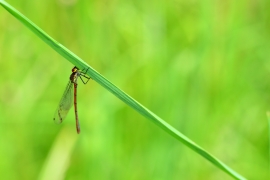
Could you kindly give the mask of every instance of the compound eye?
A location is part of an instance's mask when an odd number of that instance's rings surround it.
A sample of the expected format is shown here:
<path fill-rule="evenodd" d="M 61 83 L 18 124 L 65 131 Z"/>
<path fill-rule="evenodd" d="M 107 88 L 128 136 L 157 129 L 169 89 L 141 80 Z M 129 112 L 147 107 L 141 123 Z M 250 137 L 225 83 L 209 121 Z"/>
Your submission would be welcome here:
<path fill-rule="evenodd" d="M 76 66 L 72 69 L 72 72 L 76 72 L 78 69 Z"/>

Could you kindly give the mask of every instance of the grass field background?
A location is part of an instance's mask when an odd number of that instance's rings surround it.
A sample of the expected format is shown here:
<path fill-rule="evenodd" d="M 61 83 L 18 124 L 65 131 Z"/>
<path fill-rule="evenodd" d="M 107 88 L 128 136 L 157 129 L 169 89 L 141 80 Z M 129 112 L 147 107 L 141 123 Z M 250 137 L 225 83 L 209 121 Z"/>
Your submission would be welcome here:
<path fill-rule="evenodd" d="M 266 113 L 270 108 L 270 86 L 268 81 L 270 74 L 269 50 L 270 46 L 270 4 L 267 0 L 255 1 L 170 1 L 88 1 L 84 0 L 32 1 L 22 1 L 8 0 L 11 4 L 59 42 L 71 50 L 115 84 L 219 159 L 248 179 L 269 179 L 268 123 Z M 76 134 L 74 113 L 72 108 L 62 125 L 56 125 L 52 119 L 66 85 L 73 66 L 50 48 L 0 6 L 0 163 L 0 176 L 4 179 L 124 179 L 132 180 L 199 179 L 233 179 L 140 115 L 93 81 L 85 85 L 79 82 L 78 89 L 78 108 L 81 125 L 81 135 Z"/>

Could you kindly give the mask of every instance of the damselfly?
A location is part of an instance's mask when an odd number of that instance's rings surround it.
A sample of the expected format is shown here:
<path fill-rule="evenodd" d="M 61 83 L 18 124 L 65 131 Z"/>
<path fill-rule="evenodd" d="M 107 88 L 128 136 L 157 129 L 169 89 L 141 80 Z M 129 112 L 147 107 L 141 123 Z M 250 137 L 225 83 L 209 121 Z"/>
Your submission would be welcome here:
<path fill-rule="evenodd" d="M 73 102 L 74 104 L 75 115 L 76 121 L 76 126 L 77 132 L 79 135 L 80 131 L 80 126 L 78 117 L 77 106 L 77 85 L 78 87 L 77 81 L 79 77 L 85 85 L 89 80 L 91 78 L 86 75 L 87 71 L 85 73 L 81 71 L 75 66 L 72 70 L 72 74 L 70 75 L 70 79 L 67 86 L 61 99 L 58 107 L 55 113 L 53 120 L 57 123 L 62 123 L 70 109 L 72 105 Z M 82 77 L 86 78 L 87 79 L 86 82 L 84 81 Z M 72 100 L 72 90 L 74 96 Z M 74 88 L 74 92 L 73 90 Z"/>

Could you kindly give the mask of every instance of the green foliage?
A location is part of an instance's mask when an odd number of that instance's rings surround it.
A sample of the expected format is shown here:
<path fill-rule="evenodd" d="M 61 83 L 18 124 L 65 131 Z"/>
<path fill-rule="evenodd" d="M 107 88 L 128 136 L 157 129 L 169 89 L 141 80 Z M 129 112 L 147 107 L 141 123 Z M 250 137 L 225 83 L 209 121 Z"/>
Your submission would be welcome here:
<path fill-rule="evenodd" d="M 226 72 L 227 76 L 221 77 L 222 61 L 213 61 L 208 63 L 205 58 L 203 62 L 198 62 L 198 54 L 191 52 L 198 48 L 197 53 L 202 55 L 202 59 L 210 52 L 212 59 L 222 59 L 221 55 L 216 52 L 223 48 L 225 52 L 229 52 L 228 56 L 233 56 L 233 51 L 230 46 L 226 47 L 212 46 L 213 50 L 209 50 L 205 49 L 207 44 L 206 43 L 199 45 L 195 48 L 192 47 L 192 43 L 195 38 L 191 36 L 181 45 L 190 49 L 189 50 L 182 48 L 183 53 L 177 55 L 179 56 L 169 57 L 180 50 L 176 48 L 180 48 L 177 43 L 182 39 L 176 39 L 174 34 L 177 34 L 181 32 L 168 31 L 165 36 L 169 38 L 168 42 L 164 39 L 158 39 L 163 36 L 157 33 L 165 33 L 162 31 L 156 32 L 152 32 L 154 35 L 146 33 L 147 37 L 145 37 L 145 44 L 154 42 L 159 44 L 157 51 L 151 49 L 147 49 L 143 52 L 136 50 L 136 47 L 129 48 L 124 46 L 127 40 L 129 45 L 137 43 L 138 39 L 132 37 L 133 30 L 128 28 L 131 26 L 130 21 L 125 19 L 125 15 L 127 12 L 131 18 L 134 15 L 132 11 L 125 11 L 120 8 L 115 12 L 120 14 L 115 17 L 121 17 L 118 23 L 121 23 L 119 32 L 123 38 L 123 50 L 119 45 L 119 52 L 115 52 L 112 50 L 106 50 L 106 48 L 111 48 L 109 44 L 108 46 L 93 47 L 86 45 L 88 43 L 83 41 L 81 45 L 91 48 L 97 54 L 101 53 L 104 55 L 99 59 L 110 67 L 114 67 L 112 73 L 116 72 L 114 75 L 110 74 L 111 77 L 115 77 L 120 76 L 119 79 L 124 78 L 128 80 L 134 78 L 134 81 L 138 81 L 141 88 L 151 88 L 150 93 L 162 89 L 162 87 L 165 83 L 169 83 L 177 88 L 177 85 L 181 86 L 180 91 L 188 91 L 182 86 L 189 85 L 186 81 L 191 80 L 190 84 L 195 84 L 193 89 L 188 89 L 195 92 L 188 92 L 182 94 L 180 93 L 183 99 L 187 96 L 191 99 L 189 103 L 194 102 L 193 106 L 189 106 L 185 104 L 177 105 L 178 102 L 175 102 L 175 108 L 184 108 L 180 112 L 189 114 L 188 119 L 194 122 L 193 126 L 183 130 L 185 131 L 190 128 L 193 128 L 200 132 L 204 131 L 209 132 L 208 130 L 202 128 L 197 124 L 205 123 L 210 127 L 214 134 L 220 132 L 215 128 L 221 128 L 214 124 L 214 119 L 219 120 L 218 118 L 222 117 L 216 114 L 225 114 L 230 111 L 226 109 L 234 103 L 234 99 L 230 99 L 221 103 L 218 98 L 222 98 L 222 95 L 228 95 L 231 90 L 225 87 L 226 82 L 233 83 L 232 78 L 237 78 Z M 101 75 L 77 56 L 62 45 L 54 40 L 42 30 L 5 2 L 4 1 L 0 1 L 4 8 L 5 8 L 13 15 L 29 28 L 44 41 L 60 54 L 72 63 L 81 69 L 88 69 L 88 75 L 94 80 L 112 93 L 128 105 L 155 123 L 170 134 L 214 164 L 217 167 L 221 169 L 237 179 L 244 179 L 239 175 L 220 161 L 208 153 L 185 136 L 142 105 L 129 96 Z M 160 63 L 159 69 L 164 69 L 163 74 L 159 78 L 163 81 L 160 81 L 161 84 L 159 88 L 152 88 L 152 84 L 156 81 L 144 81 L 144 79 L 149 79 L 156 73 L 162 72 L 157 69 L 152 70 L 152 67 L 155 61 L 154 60 L 150 63 L 144 62 L 139 60 L 140 56 L 145 59 L 150 56 L 154 59 L 164 62 L 164 64 Z M 48 167 L 58 162 L 54 162 L 54 152 L 61 148 L 61 146 L 56 146 L 55 151 L 52 147 L 51 153 L 47 160 L 41 173 L 40 177 L 46 177 L 47 172 L 53 172 Z M 107 57 L 105 51 L 112 54 L 117 53 L 123 54 L 118 56 L 123 58 L 127 61 L 119 62 L 115 66 L 108 61 L 104 61 L 111 57 Z M 183 24 L 183 33 L 196 30 L 189 28 L 197 26 L 195 24 L 188 26 L 188 24 L 193 22 L 194 14 L 196 12 L 190 12 L 190 19 L 183 19 L 182 26 Z M 152 76 L 150 73 L 144 75 L 147 71 L 143 72 L 138 65 L 138 69 L 133 69 L 128 64 L 133 62 L 128 59 L 136 59 L 138 63 L 145 67 L 149 66 L 148 70 L 151 70 Z M 167 29 L 173 28 L 170 26 L 176 26 L 172 22 L 179 21 L 180 17 L 176 18 L 172 12 L 166 12 L 169 17 L 167 21 Z M 178 98 L 179 92 L 177 91 L 172 94 L 169 93 L 174 91 L 174 89 L 165 89 L 164 94 L 167 101 L 174 98 Z M 167 58 L 184 59 L 188 60 L 181 62 L 177 60 L 172 64 L 168 63 L 168 64 L 165 63 Z M 204 76 L 197 75 L 196 78 L 202 78 L 203 82 L 196 81 L 190 74 L 195 73 L 199 73 L 201 72 Z M 117 68 L 121 68 L 121 64 L 126 64 L 127 69 L 124 72 L 117 74 Z M 158 22 L 149 20 L 146 27 L 159 26 Z M 169 103 L 164 107 L 162 101 L 158 103 L 154 103 L 170 112 Z M 197 98 L 196 85 L 202 93 L 203 98 L 195 99 Z M 72 140 L 68 149 L 72 149 L 75 143 L 76 138 L 71 138 Z M 84 34 L 91 33 L 87 27 L 83 27 L 82 31 Z M 199 112 L 194 117 L 194 107 L 199 106 L 198 111 L 202 111 L 203 113 Z M 232 146 L 226 146 L 222 150 L 225 154 Z M 163 139 L 156 135 L 153 135 L 152 141 L 157 141 L 157 139 Z M 103 98 L 98 96 L 97 99 L 101 99 L 100 104 L 106 105 Z M 204 103 L 212 100 L 213 104 L 207 107 Z M 225 70 L 229 71 L 231 66 L 229 65 L 235 62 L 231 60 L 227 65 L 229 67 Z M 66 153 L 65 157 L 68 159 L 71 155 L 71 150 Z M 170 80 L 166 75 L 172 73 L 170 77 L 177 79 L 174 81 Z M 112 110 L 106 109 L 101 113 L 112 113 Z M 216 105 L 225 106 L 223 109 L 214 109 L 218 106 Z M 208 115 L 207 112 L 212 112 L 211 119 L 208 119 Z M 65 139 L 66 135 L 59 135 L 59 139 Z M 96 20 L 102 19 L 103 13 L 108 12 L 104 11 Z M 146 97 L 148 93 L 142 93 L 141 98 Z M 129 55 L 120 52 L 122 51 L 130 51 Z M 176 159 L 172 159 L 168 164 L 175 163 Z M 55 140 L 57 145 L 61 144 L 61 140 Z M 128 130 L 135 127 L 129 126 L 124 128 Z M 216 85 L 220 80 L 225 84 Z M 124 119 L 124 112 L 122 115 L 117 118 Z M 155 56 L 153 52 L 159 52 L 159 54 Z M 82 26 L 84 26 L 84 19 L 82 19 Z M 200 38 L 209 38 L 208 36 L 203 36 Z M 185 122 L 184 116 L 180 118 Z M 161 58 L 156 56 L 166 57 L 166 59 Z M 175 116 L 171 115 L 171 119 L 175 118 Z M 128 24 L 125 26 L 121 27 L 122 24 Z M 199 85 L 204 82 L 205 86 Z M 93 36 L 91 40 L 96 41 Z M 88 104 L 94 102 L 89 100 Z M 170 46 L 166 47 L 169 41 Z M 168 9 L 173 8 L 168 5 Z M 64 31 L 59 30 L 59 34 Z M 181 79 L 175 78 L 177 77 L 175 76 L 183 78 Z M 213 67 L 208 67 L 207 65 L 211 65 Z M 110 108 L 115 105 L 111 104 Z M 115 109 L 113 112 L 118 113 Z M 85 17 L 85 13 L 81 17 Z M 219 41 L 215 43 L 219 45 Z M 139 91 L 139 87 L 135 90 Z M 132 73 L 133 70 L 137 73 Z M 177 114 L 177 119 L 180 117 Z M 205 117 L 200 117 L 201 114 Z M 154 164 L 149 165 L 154 167 Z M 240 85 L 239 90 L 242 89 Z M 159 153 L 155 155 L 158 157 Z M 65 165 L 58 165 L 62 167 Z M 178 76 L 180 72 L 181 76 Z M 232 88 L 235 85 L 231 85 Z M 138 133 L 141 133 L 139 129 Z M 73 162 L 76 162 L 76 158 Z M 86 168 L 89 166 L 83 166 Z M 177 172 L 177 167 L 175 167 L 175 168 Z M 129 116 L 125 117 L 128 119 Z M 81 5 L 83 8 L 83 3 Z M 151 7 L 155 9 L 156 7 Z M 130 9 L 134 9 L 129 7 Z M 210 38 L 214 40 L 214 38 Z"/>

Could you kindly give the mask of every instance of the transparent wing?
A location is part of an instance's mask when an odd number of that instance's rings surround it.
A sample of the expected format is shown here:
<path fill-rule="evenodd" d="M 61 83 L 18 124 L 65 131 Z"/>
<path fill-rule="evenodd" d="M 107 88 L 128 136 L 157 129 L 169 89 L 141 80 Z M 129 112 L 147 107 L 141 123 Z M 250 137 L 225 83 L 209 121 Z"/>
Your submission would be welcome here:
<path fill-rule="evenodd" d="M 62 123 L 62 122 L 65 118 L 69 111 L 73 103 L 72 93 L 73 91 L 73 84 L 70 80 L 61 99 L 58 107 L 56 111 L 53 119 L 57 124 Z"/>

